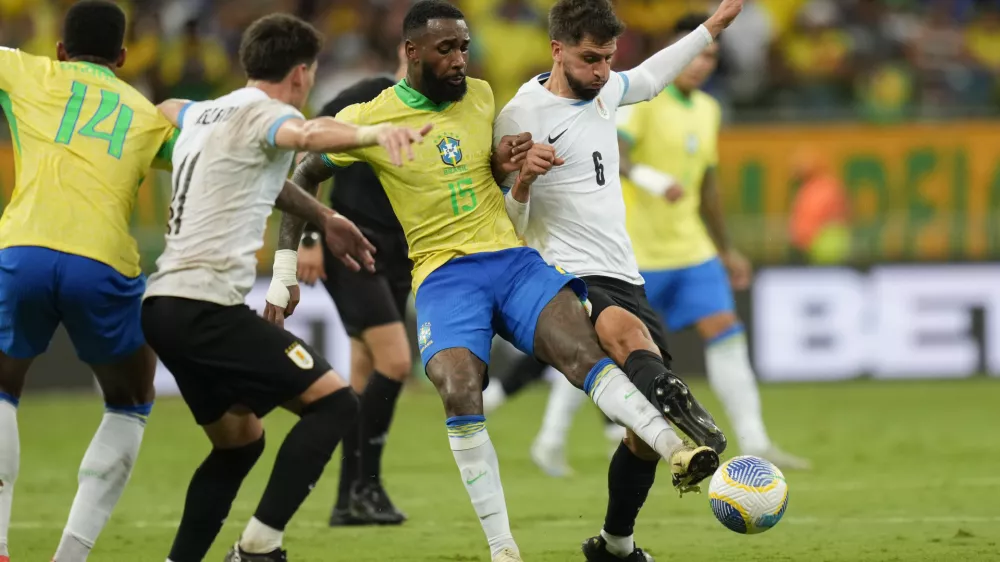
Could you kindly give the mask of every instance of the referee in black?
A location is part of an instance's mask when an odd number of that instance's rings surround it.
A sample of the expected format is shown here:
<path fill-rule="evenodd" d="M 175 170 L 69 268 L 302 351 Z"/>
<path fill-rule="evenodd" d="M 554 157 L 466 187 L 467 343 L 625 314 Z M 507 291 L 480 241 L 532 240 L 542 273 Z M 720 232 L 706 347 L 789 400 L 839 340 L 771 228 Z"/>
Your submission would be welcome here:
<path fill-rule="evenodd" d="M 381 463 L 386 437 L 403 383 L 412 370 L 411 349 L 404 323 L 411 286 L 411 262 L 402 228 L 379 181 L 367 163 L 355 163 L 346 167 L 333 170 L 332 208 L 354 222 L 377 248 L 375 273 L 350 271 L 328 252 L 321 236 L 312 225 L 307 226 L 298 251 L 298 278 L 310 285 L 321 279 L 335 303 L 351 340 L 351 360 L 350 383 L 360 397 L 361 410 L 357 430 L 344 436 L 338 498 L 330 518 L 330 526 L 401 524 L 407 518 L 391 502 L 381 482 Z M 385 75 L 362 80 L 343 91 L 322 109 L 321 116 L 334 116 L 347 106 L 370 101 L 402 79 L 406 72 L 405 53 L 401 45 L 399 66 L 395 77 Z"/>

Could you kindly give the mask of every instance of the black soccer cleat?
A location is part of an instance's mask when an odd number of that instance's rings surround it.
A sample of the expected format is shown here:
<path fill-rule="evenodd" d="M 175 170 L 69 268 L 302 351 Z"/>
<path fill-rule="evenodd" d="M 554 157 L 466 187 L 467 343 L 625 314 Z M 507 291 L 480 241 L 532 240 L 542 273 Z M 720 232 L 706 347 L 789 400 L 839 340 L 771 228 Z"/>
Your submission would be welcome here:
<path fill-rule="evenodd" d="M 278 549 L 264 554 L 251 553 L 247 553 L 240 548 L 239 542 L 230 549 L 223 562 L 288 562 L 286 550 Z"/>
<path fill-rule="evenodd" d="M 368 519 L 357 517 L 350 507 L 346 508 L 335 507 L 332 512 L 329 521 L 329 526 L 334 527 L 357 526 L 373 525 L 376 523 Z"/>
<path fill-rule="evenodd" d="M 383 525 L 400 525 L 407 519 L 406 515 L 397 509 L 391 501 L 380 482 L 373 482 L 358 486 L 352 491 L 351 506 L 352 514 L 359 519 L 367 520 L 374 524 Z"/>
<path fill-rule="evenodd" d="M 602 536 L 598 535 L 589 539 L 582 544 L 582 551 L 585 557 L 588 562 L 655 562 L 653 557 L 636 546 L 632 553 L 625 558 L 621 558 L 613 554 L 607 550 L 607 540 Z"/>
<path fill-rule="evenodd" d="M 654 394 L 655 402 L 668 420 L 692 439 L 698 446 L 708 446 L 719 454 L 723 453 L 727 445 L 727 439 L 710 414 L 696 399 L 687 384 L 671 373 L 658 376 L 654 384 Z"/>

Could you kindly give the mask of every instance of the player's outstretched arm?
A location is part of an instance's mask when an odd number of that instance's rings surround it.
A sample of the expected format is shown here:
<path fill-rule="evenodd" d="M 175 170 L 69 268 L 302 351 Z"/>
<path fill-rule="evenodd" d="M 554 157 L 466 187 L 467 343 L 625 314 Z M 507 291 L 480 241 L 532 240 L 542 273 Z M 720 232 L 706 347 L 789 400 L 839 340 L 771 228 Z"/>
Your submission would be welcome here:
<path fill-rule="evenodd" d="M 714 14 L 701 26 L 687 36 L 653 55 L 635 68 L 624 73 L 627 78 L 627 86 L 621 102 L 624 105 L 650 100 L 657 95 L 680 74 L 683 69 L 690 63 L 726 28 L 732 23 L 742 10 L 744 0 L 723 0 Z"/>
<path fill-rule="evenodd" d="M 620 175 L 626 177 L 640 188 L 657 197 L 664 197 L 670 202 L 676 202 L 683 194 L 683 188 L 674 177 L 645 164 L 635 164 L 631 162 L 630 154 L 633 146 L 629 140 L 619 136 L 619 144 L 620 162 L 619 167 Z"/>
<path fill-rule="evenodd" d="M 169 99 L 157 105 L 157 108 L 175 128 L 180 128 L 180 117 L 184 108 L 192 102 L 180 99 Z"/>
<path fill-rule="evenodd" d="M 324 163 L 320 154 L 308 153 L 301 160 L 293 173 L 292 182 L 314 198 L 317 194 L 321 183 L 331 178 L 333 174 L 331 168 Z M 284 213 L 282 218 L 279 232 L 278 251 L 288 250 L 297 251 L 307 221 L 300 217 L 289 213 Z"/>
<path fill-rule="evenodd" d="M 726 268 L 729 273 L 731 285 L 734 290 L 744 290 L 749 287 L 752 275 L 752 268 L 749 261 L 737 250 L 731 246 L 726 229 L 723 211 L 719 194 L 717 173 L 714 168 L 710 168 L 704 175 L 701 190 L 700 214 Z"/>
<path fill-rule="evenodd" d="M 405 155 L 411 162 L 414 158 L 411 144 L 422 142 L 423 138 L 432 129 L 432 124 L 427 124 L 419 131 L 405 127 L 396 127 L 386 123 L 369 126 L 358 126 L 329 117 L 320 117 L 312 120 L 290 119 L 281 124 L 274 138 L 274 144 L 281 148 L 303 152 L 330 153 L 342 152 L 379 145 L 388 151 L 391 163 L 398 166 L 403 164 Z"/>
<path fill-rule="evenodd" d="M 552 167 L 564 164 L 564 160 L 556 155 L 554 147 L 546 144 L 534 144 L 531 148 L 526 152 L 517 179 L 505 197 L 505 207 L 517 233 L 522 234 L 527 227 L 529 210 L 528 205 L 530 187 L 538 177 L 547 173 Z"/>

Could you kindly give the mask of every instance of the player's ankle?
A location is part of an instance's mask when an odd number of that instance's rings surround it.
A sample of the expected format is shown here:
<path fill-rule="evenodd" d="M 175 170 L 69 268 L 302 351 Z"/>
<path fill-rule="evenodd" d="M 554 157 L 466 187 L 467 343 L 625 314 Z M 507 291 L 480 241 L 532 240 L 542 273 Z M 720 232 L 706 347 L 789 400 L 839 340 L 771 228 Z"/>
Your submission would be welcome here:
<path fill-rule="evenodd" d="M 258 520 L 256 517 L 252 517 L 247 526 L 240 539 L 239 546 L 244 552 L 257 554 L 268 553 L 280 548 L 282 544 L 283 532 L 267 525 Z"/>

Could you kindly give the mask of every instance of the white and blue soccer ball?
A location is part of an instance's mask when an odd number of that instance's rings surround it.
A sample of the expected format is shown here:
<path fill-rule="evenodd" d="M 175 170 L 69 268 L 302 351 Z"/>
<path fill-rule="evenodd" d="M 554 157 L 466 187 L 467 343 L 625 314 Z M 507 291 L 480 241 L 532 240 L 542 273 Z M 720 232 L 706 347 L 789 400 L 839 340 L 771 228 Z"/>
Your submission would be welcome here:
<path fill-rule="evenodd" d="M 757 534 L 768 530 L 779 522 L 786 510 L 788 502 L 788 487 L 783 474 L 775 465 L 764 459 L 753 456 L 738 456 L 723 462 L 709 483 L 709 494 L 712 510 L 717 519 L 727 528 L 740 534 Z"/>

